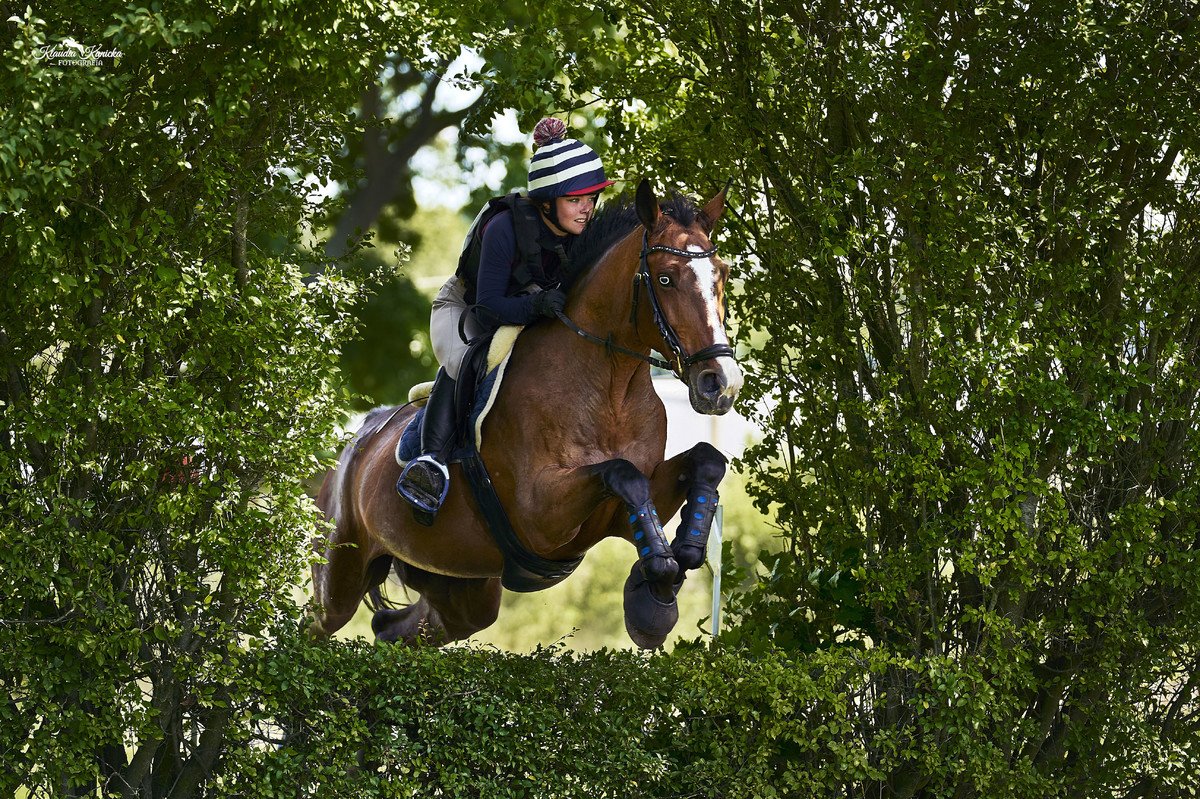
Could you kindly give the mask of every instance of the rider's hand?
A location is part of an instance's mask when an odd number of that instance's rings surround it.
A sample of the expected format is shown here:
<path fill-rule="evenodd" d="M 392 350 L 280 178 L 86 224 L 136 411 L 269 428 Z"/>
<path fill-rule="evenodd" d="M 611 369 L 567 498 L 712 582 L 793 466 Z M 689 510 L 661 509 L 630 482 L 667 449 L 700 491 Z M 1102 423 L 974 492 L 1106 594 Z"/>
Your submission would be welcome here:
<path fill-rule="evenodd" d="M 551 289 L 537 293 L 533 300 L 533 309 L 536 314 L 555 319 L 557 312 L 562 312 L 565 306 L 566 298 L 565 293 L 557 289 Z"/>

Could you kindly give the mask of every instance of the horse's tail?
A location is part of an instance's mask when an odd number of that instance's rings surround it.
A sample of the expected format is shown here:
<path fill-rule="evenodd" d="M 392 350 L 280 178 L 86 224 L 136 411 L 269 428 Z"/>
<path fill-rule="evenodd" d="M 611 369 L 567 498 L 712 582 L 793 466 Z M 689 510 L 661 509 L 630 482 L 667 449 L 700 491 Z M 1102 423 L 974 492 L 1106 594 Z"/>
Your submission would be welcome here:
<path fill-rule="evenodd" d="M 354 456 L 361 442 L 391 420 L 401 408 L 396 406 L 385 406 L 372 409 L 366 416 L 356 432 L 340 451 L 336 466 L 327 474 L 318 496 L 317 504 L 326 514 L 329 519 L 342 519 L 342 509 L 350 506 L 346 495 L 349 485 L 348 477 Z"/>
<path fill-rule="evenodd" d="M 370 580 L 373 584 L 363 596 L 363 603 L 374 613 L 384 610 L 399 610 L 407 607 L 413 603 L 412 595 L 408 591 L 408 582 L 406 578 L 408 564 L 398 558 L 388 557 L 386 566 L 381 566 L 380 571 L 373 571 L 373 576 Z M 387 578 L 388 572 L 395 572 L 396 578 L 400 583 L 400 588 L 403 589 L 406 602 L 398 602 L 387 595 Z"/>
<path fill-rule="evenodd" d="M 344 446 L 339 454 L 338 461 L 334 469 L 327 473 L 317 504 L 324 510 L 328 518 L 335 521 L 342 518 L 342 508 L 349 507 L 346 501 L 345 492 L 347 483 L 346 476 L 354 449 L 355 440 L 351 440 Z"/>
<path fill-rule="evenodd" d="M 386 581 L 386 575 L 383 580 L 371 586 L 363 597 L 363 602 L 373 613 L 386 609 L 394 610 L 406 607 L 408 603 L 402 604 L 392 600 L 388 597 L 385 590 Z M 402 565 L 392 557 L 390 565 L 396 567 L 397 577 L 402 577 Z"/>
<path fill-rule="evenodd" d="M 399 607 L 398 605 L 387 598 L 383 592 L 381 584 L 373 586 L 369 589 L 363 600 L 366 605 L 373 613 L 383 609 L 395 609 Z"/>
<path fill-rule="evenodd" d="M 364 603 L 372 612 L 376 612 L 385 607 L 387 602 L 379 585 L 370 587 L 362 599 Z"/>

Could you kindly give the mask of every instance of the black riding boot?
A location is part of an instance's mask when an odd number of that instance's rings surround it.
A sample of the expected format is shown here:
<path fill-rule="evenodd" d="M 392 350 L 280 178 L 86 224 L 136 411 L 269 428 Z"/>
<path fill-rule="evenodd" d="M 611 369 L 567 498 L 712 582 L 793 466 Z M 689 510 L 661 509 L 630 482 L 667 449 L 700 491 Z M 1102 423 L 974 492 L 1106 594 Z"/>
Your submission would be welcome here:
<path fill-rule="evenodd" d="M 397 483 L 397 492 L 413 506 L 415 516 L 419 522 L 429 525 L 445 498 L 449 485 L 449 475 L 446 463 L 454 440 L 457 425 L 456 402 L 456 381 L 449 376 L 443 368 L 438 370 L 424 413 L 421 431 L 421 455 L 406 465 Z"/>

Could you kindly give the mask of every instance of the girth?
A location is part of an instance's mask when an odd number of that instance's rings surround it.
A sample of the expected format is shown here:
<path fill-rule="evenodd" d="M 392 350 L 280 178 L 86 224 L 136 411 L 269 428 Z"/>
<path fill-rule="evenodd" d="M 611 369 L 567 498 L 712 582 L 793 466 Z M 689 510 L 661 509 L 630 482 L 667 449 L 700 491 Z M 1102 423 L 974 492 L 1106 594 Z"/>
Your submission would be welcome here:
<path fill-rule="evenodd" d="M 468 433 L 462 435 L 456 459 L 460 462 L 480 513 L 503 556 L 504 564 L 501 581 L 504 587 L 513 592 L 531 592 L 548 588 L 560 582 L 572 573 L 582 561 L 583 557 L 565 561 L 556 561 L 543 558 L 530 551 L 521 543 L 497 494 L 475 444 L 475 436 Z M 460 371 L 459 390 L 471 395 L 458 397 L 460 407 L 471 405 L 479 383 L 485 378 L 488 345 L 492 336 L 488 334 L 473 342 Z"/>
<path fill-rule="evenodd" d="M 583 557 L 565 561 L 554 561 L 543 558 L 528 550 L 520 541 L 507 516 L 478 452 L 472 451 L 470 455 L 462 460 L 462 465 L 477 505 L 504 558 L 502 584 L 506 589 L 516 592 L 532 592 L 548 588 L 560 582 L 572 573 L 582 563 Z"/>

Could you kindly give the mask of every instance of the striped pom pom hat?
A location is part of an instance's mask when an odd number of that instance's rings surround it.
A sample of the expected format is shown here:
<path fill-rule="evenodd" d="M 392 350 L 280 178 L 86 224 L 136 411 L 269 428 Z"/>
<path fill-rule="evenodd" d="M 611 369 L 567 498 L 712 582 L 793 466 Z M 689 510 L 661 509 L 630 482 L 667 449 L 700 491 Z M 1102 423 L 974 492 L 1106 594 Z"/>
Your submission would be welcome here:
<path fill-rule="evenodd" d="M 528 188 L 528 196 L 535 200 L 547 200 L 562 196 L 594 194 L 613 184 L 606 176 L 602 163 L 594 151 L 584 143 L 566 137 L 566 125 L 561 121 L 550 116 L 541 120 L 535 128 L 533 134 L 535 151 L 530 164 Z"/>

